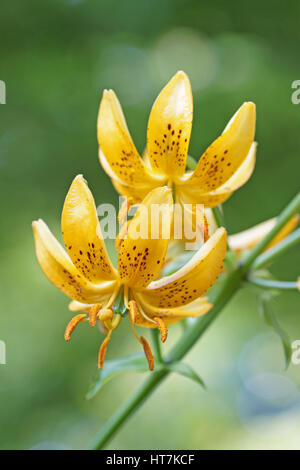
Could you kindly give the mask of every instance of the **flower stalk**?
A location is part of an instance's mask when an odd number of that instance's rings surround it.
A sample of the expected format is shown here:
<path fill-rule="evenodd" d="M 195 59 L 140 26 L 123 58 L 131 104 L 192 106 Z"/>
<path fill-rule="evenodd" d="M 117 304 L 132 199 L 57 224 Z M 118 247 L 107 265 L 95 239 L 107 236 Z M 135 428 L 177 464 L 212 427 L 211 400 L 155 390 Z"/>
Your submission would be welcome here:
<path fill-rule="evenodd" d="M 213 289 L 209 300 L 213 303 L 213 307 L 205 316 L 198 318 L 192 326 L 187 327 L 181 338 L 168 354 L 164 361 L 169 364 L 173 362 L 180 361 L 202 336 L 242 285 L 243 281 L 246 280 L 256 260 L 285 224 L 293 215 L 300 211 L 300 194 L 299 192 L 280 214 L 274 227 L 264 238 L 258 245 L 254 247 L 241 264 L 236 266 L 233 270 L 228 272 L 224 275 L 217 288 Z M 171 372 L 167 369 L 158 369 L 158 370 L 151 373 L 142 384 L 135 393 L 130 396 L 127 400 L 105 424 L 96 435 L 90 444 L 89 449 L 94 450 L 98 450 L 102 449 L 121 427 L 135 412 L 142 404 L 154 391 L 167 376 Z M 283 253 L 279 249 L 276 257 Z M 276 258 L 273 256 L 272 261 Z"/>
<path fill-rule="evenodd" d="M 286 238 L 272 248 L 267 251 L 259 256 L 252 265 L 252 269 L 258 270 L 271 263 L 278 257 L 284 254 L 288 250 L 300 242 L 300 228 L 292 233 Z"/>

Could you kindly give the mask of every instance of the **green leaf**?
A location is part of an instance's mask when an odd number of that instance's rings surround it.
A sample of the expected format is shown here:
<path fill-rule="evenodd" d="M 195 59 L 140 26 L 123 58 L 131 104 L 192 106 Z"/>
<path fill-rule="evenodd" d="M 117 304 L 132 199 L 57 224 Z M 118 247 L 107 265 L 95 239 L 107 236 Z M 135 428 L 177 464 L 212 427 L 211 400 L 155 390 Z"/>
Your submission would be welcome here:
<path fill-rule="evenodd" d="M 93 398 L 101 389 L 105 384 L 115 376 L 123 372 L 131 371 L 140 372 L 146 372 L 149 370 L 147 361 L 143 353 L 136 353 L 131 355 L 117 359 L 109 360 L 105 361 L 102 369 L 98 372 L 94 382 L 91 386 L 86 396 L 87 400 Z"/>
<path fill-rule="evenodd" d="M 292 350 L 291 343 L 290 339 L 285 331 L 281 327 L 278 322 L 270 306 L 270 297 L 261 296 L 260 301 L 260 312 L 263 318 L 267 325 L 274 329 L 277 334 L 281 340 L 282 345 L 284 353 L 286 370 L 290 363 L 292 354 Z"/>
<path fill-rule="evenodd" d="M 204 382 L 198 374 L 188 365 L 184 363 L 180 362 L 177 362 L 166 365 L 167 369 L 175 373 L 179 374 L 188 378 L 194 381 L 200 385 L 206 390 L 206 386 Z"/>

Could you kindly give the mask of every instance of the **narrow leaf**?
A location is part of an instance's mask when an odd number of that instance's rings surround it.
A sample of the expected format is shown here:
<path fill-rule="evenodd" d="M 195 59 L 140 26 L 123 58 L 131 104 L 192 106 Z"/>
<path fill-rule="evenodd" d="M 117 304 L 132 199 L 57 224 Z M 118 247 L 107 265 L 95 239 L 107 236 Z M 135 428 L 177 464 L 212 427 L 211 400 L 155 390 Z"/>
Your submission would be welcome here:
<path fill-rule="evenodd" d="M 98 372 L 96 377 L 94 383 L 92 383 L 88 392 L 86 396 L 87 399 L 91 399 L 100 391 L 103 386 L 115 376 L 123 372 L 131 371 L 140 372 L 148 372 L 148 365 L 144 353 L 137 353 L 128 356 L 117 359 L 105 361 L 102 369 Z"/>
<path fill-rule="evenodd" d="M 206 386 L 204 382 L 200 376 L 188 365 L 184 363 L 180 362 L 176 362 L 166 366 L 169 370 L 175 373 L 179 374 L 188 378 L 194 381 L 200 385 L 206 390 Z"/>
<path fill-rule="evenodd" d="M 274 329 L 281 341 L 283 349 L 285 360 L 285 365 L 287 370 L 291 360 L 292 352 L 291 342 L 286 332 L 282 329 L 277 320 L 270 306 L 269 299 L 268 297 L 261 296 L 260 301 L 260 312 L 263 318 L 267 325 Z"/>

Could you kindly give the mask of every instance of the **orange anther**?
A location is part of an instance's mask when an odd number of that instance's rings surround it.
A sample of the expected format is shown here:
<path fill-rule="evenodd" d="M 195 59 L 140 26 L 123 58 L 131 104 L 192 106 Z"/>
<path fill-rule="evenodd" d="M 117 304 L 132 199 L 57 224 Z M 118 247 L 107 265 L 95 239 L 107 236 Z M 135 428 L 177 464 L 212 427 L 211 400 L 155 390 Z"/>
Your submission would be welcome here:
<path fill-rule="evenodd" d="M 79 314 L 75 316 L 74 316 L 68 324 L 65 331 L 64 338 L 67 341 L 69 341 L 72 333 L 78 324 L 86 318 L 86 314 Z"/>
<path fill-rule="evenodd" d="M 96 323 L 97 316 L 99 312 L 102 307 L 102 305 L 100 304 L 95 304 L 90 308 L 89 313 L 89 323 L 91 327 L 94 327 Z"/>
<path fill-rule="evenodd" d="M 151 372 L 154 368 L 154 358 L 150 347 L 149 344 L 145 338 L 141 336 L 140 339 L 141 343 L 143 346 L 146 358 L 148 362 L 149 369 Z"/>
<path fill-rule="evenodd" d="M 98 357 L 98 367 L 100 370 L 103 366 L 107 350 L 107 347 L 110 340 L 110 334 L 107 334 L 109 335 L 105 338 L 100 347 Z"/>
<path fill-rule="evenodd" d="M 168 329 L 163 319 L 159 317 L 154 317 L 153 319 L 156 323 L 161 334 L 161 341 L 164 343 L 166 341 L 168 333 Z"/>

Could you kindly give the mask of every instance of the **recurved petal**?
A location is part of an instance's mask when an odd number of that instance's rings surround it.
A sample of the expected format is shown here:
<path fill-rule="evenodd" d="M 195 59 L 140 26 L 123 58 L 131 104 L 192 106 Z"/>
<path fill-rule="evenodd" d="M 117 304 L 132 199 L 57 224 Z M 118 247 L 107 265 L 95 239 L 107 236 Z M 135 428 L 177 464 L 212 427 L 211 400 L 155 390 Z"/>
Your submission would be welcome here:
<path fill-rule="evenodd" d="M 249 229 L 236 234 L 232 235 L 228 237 L 228 242 L 231 249 L 238 252 L 247 249 L 251 249 L 258 243 L 271 231 L 274 226 L 276 222 L 276 218 L 273 218 L 259 224 Z M 299 222 L 299 215 L 297 214 L 291 218 L 267 247 L 264 251 L 269 249 L 281 241 L 293 231 L 297 226 Z"/>
<path fill-rule="evenodd" d="M 127 236 L 122 243 L 119 251 L 118 262 L 118 267 L 119 275 L 122 281 L 130 286 L 143 287 L 149 284 L 155 277 L 161 268 L 166 252 L 170 235 L 173 213 L 173 202 L 171 189 L 167 187 L 155 188 L 142 202 L 136 214 L 129 224 L 128 229 Z"/>
<path fill-rule="evenodd" d="M 75 300 L 73 300 L 69 303 L 68 307 L 70 311 L 75 312 L 80 312 L 89 313 L 89 312 L 91 308 L 94 304 L 87 304 L 79 302 Z"/>
<path fill-rule="evenodd" d="M 247 156 L 254 139 L 256 115 L 254 102 L 245 102 L 229 122 L 221 136 L 212 143 L 205 152 L 200 159 L 194 173 L 183 179 L 185 185 L 193 186 L 197 186 L 199 191 L 206 193 L 213 191 L 226 183 L 235 173 Z"/>
<path fill-rule="evenodd" d="M 212 236 L 196 253 L 186 265 L 173 274 L 152 282 L 148 287 L 143 290 L 144 298 L 151 304 L 160 308 L 179 307 L 189 303 L 201 296 L 211 287 L 216 280 L 223 269 L 223 263 L 226 252 L 226 232 L 224 228 L 219 228 Z"/>
<path fill-rule="evenodd" d="M 139 294 L 134 296 L 137 300 L 138 311 L 135 319 L 135 323 L 140 326 L 156 328 L 157 324 L 152 320 L 155 316 L 161 318 L 167 326 L 188 317 L 199 317 L 204 315 L 212 308 L 212 304 L 209 303 L 206 297 L 201 297 L 186 305 L 180 307 L 170 308 L 161 308 L 155 307 L 148 303 L 141 294 Z"/>
<path fill-rule="evenodd" d="M 177 73 L 163 89 L 156 100 L 151 111 L 148 124 L 147 145 L 151 166 L 156 171 L 168 175 L 179 176 L 184 173 L 192 125 L 193 113 L 193 102 L 190 82 L 186 74 L 181 71 Z"/>
<path fill-rule="evenodd" d="M 109 166 L 115 175 L 125 184 L 131 185 L 140 182 L 145 184 L 154 182 L 156 178 L 146 166 L 139 155 L 130 135 L 126 123 L 120 104 L 115 94 L 112 90 L 105 90 L 100 105 L 97 127 L 98 141 L 102 151 Z"/>
<path fill-rule="evenodd" d="M 135 203 L 141 202 L 151 190 L 158 186 L 161 186 L 165 184 L 165 180 L 158 181 L 154 180 L 154 181 L 150 183 L 146 183 L 142 181 L 137 181 L 133 184 L 129 185 L 122 182 L 112 170 L 107 161 L 100 148 L 99 150 L 99 158 L 103 168 L 110 178 L 114 187 L 119 194 L 128 197 L 132 197 Z"/>
<path fill-rule="evenodd" d="M 103 297 L 113 291 L 117 281 L 109 281 L 103 282 L 97 285 L 93 284 L 83 277 L 74 265 L 68 255 L 50 231 L 46 224 L 40 219 L 32 223 L 35 241 L 36 254 L 40 265 L 47 278 L 58 288 L 68 296 L 73 299 L 83 303 L 99 303 Z"/>
<path fill-rule="evenodd" d="M 73 181 L 66 197 L 63 209 L 61 222 L 64 241 L 69 255 L 74 264 L 84 277 L 93 282 L 99 282 L 106 279 L 116 279 L 117 274 L 110 261 L 102 235 L 95 204 L 92 194 L 82 176 L 78 174 Z"/>
<path fill-rule="evenodd" d="M 222 203 L 230 197 L 232 193 L 245 184 L 249 180 L 253 173 L 255 167 L 257 143 L 253 141 L 247 156 L 235 173 L 221 186 L 214 190 L 208 193 L 203 193 L 201 189 L 190 184 L 178 185 L 178 194 L 182 201 L 186 204 L 196 203 L 205 205 L 205 207 L 214 207 Z"/>

